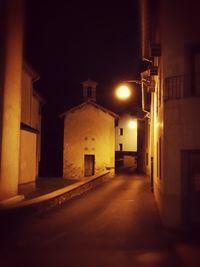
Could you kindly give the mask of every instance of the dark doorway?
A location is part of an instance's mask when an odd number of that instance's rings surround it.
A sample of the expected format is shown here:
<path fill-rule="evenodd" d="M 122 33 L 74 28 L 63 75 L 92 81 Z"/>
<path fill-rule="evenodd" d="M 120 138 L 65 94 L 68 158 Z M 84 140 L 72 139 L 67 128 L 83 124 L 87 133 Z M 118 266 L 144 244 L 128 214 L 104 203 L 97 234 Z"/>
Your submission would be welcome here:
<path fill-rule="evenodd" d="M 200 150 L 188 150 L 186 151 L 182 151 L 182 172 L 183 182 L 182 180 L 183 188 L 183 211 L 184 219 L 185 223 L 193 225 L 200 225 L 200 171 Z"/>
<path fill-rule="evenodd" d="M 95 167 L 94 169 L 95 161 L 95 156 L 93 155 L 84 155 L 84 176 L 90 176 L 94 175 L 94 171 Z"/>

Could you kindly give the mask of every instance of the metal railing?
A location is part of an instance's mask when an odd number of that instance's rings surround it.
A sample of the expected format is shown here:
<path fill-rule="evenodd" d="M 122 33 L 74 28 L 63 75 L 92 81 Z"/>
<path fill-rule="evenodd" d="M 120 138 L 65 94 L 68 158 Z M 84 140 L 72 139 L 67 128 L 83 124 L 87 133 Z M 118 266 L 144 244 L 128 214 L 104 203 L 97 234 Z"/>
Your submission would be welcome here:
<path fill-rule="evenodd" d="M 187 75 L 179 75 L 181 76 L 177 76 L 169 77 L 165 79 L 164 88 L 164 101 L 166 101 L 174 99 L 181 99 L 183 98 L 192 96 L 192 90 L 191 92 L 192 85 L 191 80 L 191 76 Z"/>

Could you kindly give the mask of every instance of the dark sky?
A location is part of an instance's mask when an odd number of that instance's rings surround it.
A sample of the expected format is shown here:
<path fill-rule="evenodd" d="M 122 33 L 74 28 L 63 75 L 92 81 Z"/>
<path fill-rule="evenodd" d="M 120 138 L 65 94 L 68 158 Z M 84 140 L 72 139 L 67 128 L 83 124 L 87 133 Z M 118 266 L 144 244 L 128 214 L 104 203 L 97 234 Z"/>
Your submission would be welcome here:
<path fill-rule="evenodd" d="M 115 86 L 119 80 L 132 79 L 137 75 L 138 45 L 137 1 L 132 0 L 118 1 L 82 1 L 60 0 L 55 1 L 51 0 L 27 0 L 27 11 L 25 43 L 25 56 L 27 59 L 39 73 L 41 77 L 40 81 L 35 85 L 44 96 L 52 107 L 57 111 L 62 111 L 80 102 L 82 96 L 81 85 L 80 83 L 88 78 L 95 79 L 99 84 L 98 89 L 98 99 L 97 101 L 111 108 L 115 100 L 112 94 Z"/>
<path fill-rule="evenodd" d="M 113 95 L 116 85 L 122 80 L 138 78 L 138 63 L 139 57 L 138 44 L 139 40 L 138 31 L 138 18 L 137 1 L 131 0 L 118 1 L 108 0 L 97 1 L 45 0 L 26 0 L 26 16 L 25 35 L 24 52 L 26 60 L 33 66 L 40 75 L 40 80 L 34 84 L 36 88 L 47 101 L 43 109 L 42 131 L 43 135 L 42 158 L 42 169 L 46 170 L 44 174 L 57 174 L 62 167 L 51 167 L 48 172 L 49 162 L 62 162 L 62 122 L 58 118 L 58 114 L 80 103 L 82 98 L 82 89 L 81 82 L 89 78 L 98 82 L 97 93 L 97 102 L 102 105 L 113 110 L 114 112 L 119 113 L 128 109 L 133 110 L 136 103 L 136 99 L 131 99 L 126 103 L 120 103 Z"/>

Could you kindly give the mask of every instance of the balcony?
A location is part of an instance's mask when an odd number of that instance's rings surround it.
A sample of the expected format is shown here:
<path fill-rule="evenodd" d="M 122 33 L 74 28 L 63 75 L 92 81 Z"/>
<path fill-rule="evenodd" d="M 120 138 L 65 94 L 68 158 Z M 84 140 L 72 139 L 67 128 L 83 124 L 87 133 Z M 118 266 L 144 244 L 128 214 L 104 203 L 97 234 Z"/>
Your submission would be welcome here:
<path fill-rule="evenodd" d="M 175 76 L 169 77 L 165 79 L 164 90 L 164 101 L 179 99 L 185 98 L 188 97 L 195 96 L 195 92 L 190 88 L 194 88 L 194 82 L 192 82 L 191 76 L 187 75 L 181 75 L 179 76 Z M 199 84 L 200 86 L 200 83 Z"/>

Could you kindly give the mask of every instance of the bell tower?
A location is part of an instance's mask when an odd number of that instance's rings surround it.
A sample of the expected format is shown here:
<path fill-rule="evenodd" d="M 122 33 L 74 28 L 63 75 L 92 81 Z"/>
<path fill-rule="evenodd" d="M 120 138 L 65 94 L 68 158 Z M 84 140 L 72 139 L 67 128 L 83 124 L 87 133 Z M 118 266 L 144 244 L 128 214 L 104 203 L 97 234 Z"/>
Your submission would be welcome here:
<path fill-rule="evenodd" d="M 83 101 L 91 100 L 95 102 L 96 102 L 96 88 L 98 84 L 98 83 L 89 79 L 87 80 L 83 82 L 82 81 L 83 89 Z"/>

